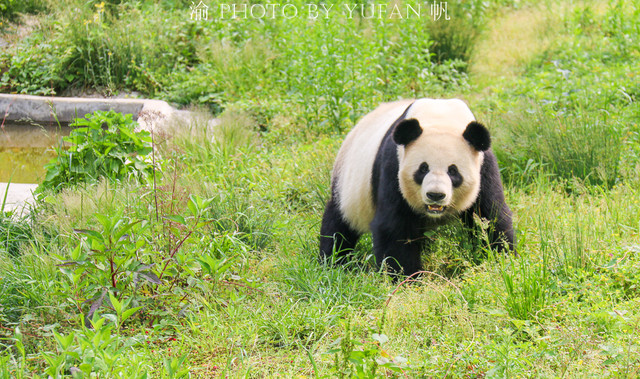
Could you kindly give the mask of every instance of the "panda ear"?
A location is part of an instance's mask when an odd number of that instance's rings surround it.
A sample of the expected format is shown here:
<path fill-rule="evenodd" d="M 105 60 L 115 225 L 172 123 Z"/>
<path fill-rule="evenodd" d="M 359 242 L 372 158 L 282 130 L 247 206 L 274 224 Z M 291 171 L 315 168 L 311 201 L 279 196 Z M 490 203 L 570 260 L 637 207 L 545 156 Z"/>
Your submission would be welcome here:
<path fill-rule="evenodd" d="M 463 137 L 475 150 L 480 151 L 485 151 L 489 149 L 491 145 L 491 140 L 490 135 L 488 130 L 485 126 L 478 122 L 473 121 L 468 124 L 463 134 Z"/>
<path fill-rule="evenodd" d="M 406 145 L 414 141 L 421 135 L 423 131 L 417 119 L 405 119 L 399 122 L 396 126 L 393 132 L 393 139 L 396 144 L 401 145 Z"/>

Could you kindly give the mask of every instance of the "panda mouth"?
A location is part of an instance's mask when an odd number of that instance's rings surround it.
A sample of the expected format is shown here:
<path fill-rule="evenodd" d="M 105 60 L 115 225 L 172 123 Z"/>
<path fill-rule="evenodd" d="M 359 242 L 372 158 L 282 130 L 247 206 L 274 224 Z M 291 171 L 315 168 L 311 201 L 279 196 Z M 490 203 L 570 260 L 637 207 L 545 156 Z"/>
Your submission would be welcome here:
<path fill-rule="evenodd" d="M 434 204 L 427 204 L 426 207 L 426 209 L 429 214 L 438 215 L 439 215 L 445 212 L 446 208 L 446 206 Z"/>

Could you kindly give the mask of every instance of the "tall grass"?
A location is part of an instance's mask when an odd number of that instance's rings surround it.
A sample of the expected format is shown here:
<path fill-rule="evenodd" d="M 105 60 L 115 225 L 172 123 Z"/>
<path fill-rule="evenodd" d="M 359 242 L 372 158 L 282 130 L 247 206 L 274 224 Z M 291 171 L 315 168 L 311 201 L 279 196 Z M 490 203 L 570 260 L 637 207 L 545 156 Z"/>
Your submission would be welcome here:
<path fill-rule="evenodd" d="M 401 97 L 434 96 L 467 86 L 465 60 L 473 39 L 470 33 L 479 27 L 469 21 L 487 11 L 480 3 L 451 5 L 453 19 L 468 25 L 464 32 L 451 26 L 453 21 L 431 21 L 416 17 L 406 19 L 346 17 L 337 10 L 334 18 L 313 20 L 305 17 L 252 20 L 215 19 L 208 23 L 191 22 L 187 7 L 168 9 L 150 2 L 89 3 L 75 0 L 68 5 L 76 12 L 59 11 L 45 26 L 48 32 L 44 43 L 36 44 L 38 37 L 7 53 L 7 76 L 1 84 L 8 90 L 30 93 L 60 93 L 91 88 L 110 95 L 122 90 L 141 92 L 149 96 L 159 96 L 182 105 L 197 104 L 206 106 L 215 113 L 222 112 L 225 103 L 243 102 L 267 108 L 273 104 L 282 112 L 296 112 L 296 122 L 314 132 L 347 130 L 363 114 L 381 101 Z M 46 63 L 46 69 L 29 66 L 29 70 L 40 75 L 20 76 L 31 55 Z M 305 2 L 297 0 L 291 3 L 301 9 L 307 7 Z M 432 33 L 438 36 L 439 44 L 434 44 Z M 212 12 L 221 4 L 214 2 L 211 6 Z"/>
<path fill-rule="evenodd" d="M 35 242 L 36 241 L 33 229 L 28 220 L 24 219 L 19 219 L 9 216 L 3 212 L 0 215 L 0 240 L 2 243 L 0 246 L 0 250 L 5 252 L 12 256 L 16 257 L 20 255 L 20 249 L 23 243 Z"/>
<path fill-rule="evenodd" d="M 363 237 L 353 263 L 344 267 L 324 266 L 317 261 L 317 240 L 321 212 L 330 191 L 330 169 L 345 130 L 373 103 L 398 97 L 469 94 L 463 47 L 448 47 L 448 56 L 436 56 L 433 25 L 385 20 L 222 21 L 185 29 L 182 37 L 176 35 L 189 4 L 170 0 L 158 3 L 105 0 L 105 30 L 113 33 L 102 42 L 84 40 L 82 27 L 54 32 L 79 38 L 67 46 L 129 50 L 117 42 L 131 42 L 140 75 L 119 82 L 118 69 L 92 55 L 95 78 L 80 57 L 72 72 L 82 74 L 77 83 L 99 83 L 109 88 L 137 88 L 185 103 L 196 102 L 220 115 L 219 123 L 209 122 L 211 115 L 192 118 L 154 135 L 156 161 L 162 166 L 155 183 L 103 182 L 49 196 L 37 209 L 34 228 L 21 232 L 28 241 L 16 244 L 19 254 L 0 253 L 1 377 L 62 376 L 78 368 L 87 376 L 123 376 L 131 366 L 141 375 L 175 377 L 187 374 L 205 377 L 325 377 L 365 372 L 395 377 L 540 377 L 637 376 L 640 291 L 638 269 L 640 222 L 637 170 L 637 108 L 634 67 L 637 6 L 628 2 L 592 13 L 579 10 L 552 29 L 565 34 L 548 49 L 514 59 L 523 76 L 489 80 L 495 90 L 476 101 L 491 125 L 518 237 L 519 256 L 493 255 L 478 248 L 458 224 L 424 235 L 431 242 L 423 263 L 430 273 L 399 288 L 371 265 L 371 239 Z M 84 328 L 70 299 L 77 290 L 73 285 L 93 285 L 85 270 L 103 250 L 97 244 L 85 250 L 87 262 L 74 262 L 82 281 L 60 276 L 72 262 L 57 267 L 48 254 L 65 257 L 78 243 L 74 229 L 85 234 L 102 231 L 97 220 L 115 214 L 150 224 L 146 230 L 111 238 L 127 246 L 129 260 L 97 265 L 91 270 L 122 274 L 144 262 L 127 289 L 118 288 L 93 314 L 102 321 L 93 330 Z M 203 224 L 192 232 L 189 198 L 208 198 Z M 475 15 L 471 7 L 523 6 L 522 2 L 505 1 L 449 3 Z M 57 240 L 32 243 L 41 225 L 56 229 Z M 74 2 L 85 20 L 96 12 L 96 3 Z M 161 285 L 148 285 L 159 263 L 167 266 Z M 11 76 L 22 70 L 16 65 L 8 75 L 28 86 L 30 77 Z M 26 48 L 19 59 L 58 63 L 28 56 L 35 48 Z M 123 35 L 136 31 L 147 39 L 131 41 Z M 527 9 L 507 20 L 522 21 L 529 13 Z M 134 292 L 138 305 L 118 296 Z M 463 24 L 451 42 L 468 34 Z M 62 26 L 73 17 L 58 14 Z"/>
<path fill-rule="evenodd" d="M 22 254 L 18 257 L 9 255 L 5 252 L 0 251 L 0 271 L 3 277 L 0 287 L 0 322 L 15 325 L 27 314 L 29 318 L 42 317 L 48 319 L 50 315 L 56 315 L 55 305 L 56 283 L 58 276 L 57 269 L 54 265 L 52 259 L 47 256 L 46 251 L 40 250 L 33 246 L 25 245 Z"/>
<path fill-rule="evenodd" d="M 497 90 L 501 90 L 499 83 L 503 80 L 509 81 L 526 72 L 534 60 L 558 42 L 559 37 L 563 32 L 563 16 L 572 8 L 570 4 L 563 2 L 525 2 L 519 4 L 516 12 L 505 12 L 503 7 L 492 17 L 486 20 L 493 26 L 484 29 L 472 54 L 470 65 L 470 74 L 479 91 L 489 85 Z"/>
<path fill-rule="evenodd" d="M 576 180 L 583 184 L 610 188 L 622 179 L 623 166 L 623 158 L 628 148 L 624 143 L 628 130 L 626 126 L 608 117 L 604 110 L 600 113 L 580 112 L 567 115 L 554 115 L 535 107 L 503 115 L 493 121 L 501 131 L 502 135 L 498 134 L 499 141 L 496 153 L 502 165 L 504 179 L 509 183 L 521 185 L 530 183 L 543 173 L 561 181 L 569 186 Z"/>

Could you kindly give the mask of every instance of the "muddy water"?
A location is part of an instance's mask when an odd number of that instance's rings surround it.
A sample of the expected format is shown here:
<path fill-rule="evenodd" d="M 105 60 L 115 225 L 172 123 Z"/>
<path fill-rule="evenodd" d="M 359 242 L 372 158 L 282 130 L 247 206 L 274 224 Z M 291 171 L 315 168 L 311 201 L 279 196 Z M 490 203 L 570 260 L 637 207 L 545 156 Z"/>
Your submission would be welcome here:
<path fill-rule="evenodd" d="M 43 166 L 56 156 L 54 147 L 61 143 L 61 137 L 69 134 L 71 128 L 64 126 L 44 126 L 22 123 L 6 123 L 0 130 L 0 182 L 25 183 L 41 183 L 45 172 Z"/>

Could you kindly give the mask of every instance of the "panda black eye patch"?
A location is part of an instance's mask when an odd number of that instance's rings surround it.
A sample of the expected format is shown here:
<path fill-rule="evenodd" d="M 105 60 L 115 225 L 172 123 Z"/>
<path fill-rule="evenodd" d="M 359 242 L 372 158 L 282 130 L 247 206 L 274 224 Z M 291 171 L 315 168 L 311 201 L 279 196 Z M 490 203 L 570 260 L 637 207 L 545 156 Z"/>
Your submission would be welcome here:
<path fill-rule="evenodd" d="M 456 165 L 450 165 L 447 172 L 451 180 L 453 188 L 454 187 L 455 188 L 459 187 L 462 183 L 463 179 Z"/>
<path fill-rule="evenodd" d="M 429 167 L 427 163 L 423 162 L 415 172 L 414 175 L 414 179 L 416 183 L 421 184 L 424 178 L 428 173 L 429 171 Z"/>

